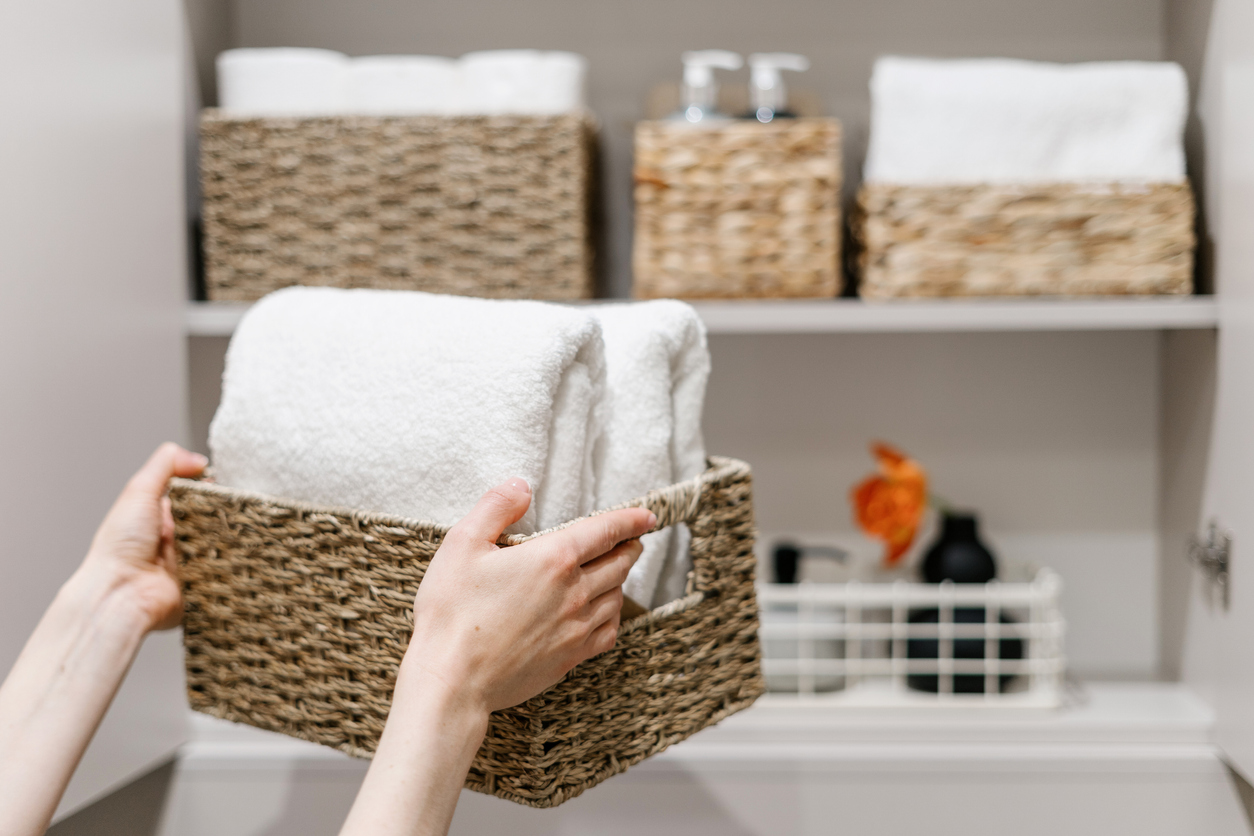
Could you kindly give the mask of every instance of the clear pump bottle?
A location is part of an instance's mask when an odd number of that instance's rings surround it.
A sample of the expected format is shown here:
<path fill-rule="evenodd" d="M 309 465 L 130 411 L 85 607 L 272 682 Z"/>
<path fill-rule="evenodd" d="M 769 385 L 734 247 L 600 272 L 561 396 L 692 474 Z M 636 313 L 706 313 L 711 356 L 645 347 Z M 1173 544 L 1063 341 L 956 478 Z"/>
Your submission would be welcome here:
<path fill-rule="evenodd" d="M 750 110 L 746 117 L 766 124 L 777 118 L 794 118 L 795 114 L 787 109 L 788 101 L 787 90 L 783 82 L 781 70 L 800 72 L 809 69 L 810 63 L 806 56 L 790 53 L 752 53 L 748 59 L 750 70 Z"/>
<path fill-rule="evenodd" d="M 698 50 L 684 52 L 681 57 L 684 65 L 684 69 L 680 109 L 670 118 L 692 123 L 729 118 L 717 110 L 718 85 L 713 71 L 717 69 L 736 70 L 744 64 L 740 54 L 724 50 Z"/>

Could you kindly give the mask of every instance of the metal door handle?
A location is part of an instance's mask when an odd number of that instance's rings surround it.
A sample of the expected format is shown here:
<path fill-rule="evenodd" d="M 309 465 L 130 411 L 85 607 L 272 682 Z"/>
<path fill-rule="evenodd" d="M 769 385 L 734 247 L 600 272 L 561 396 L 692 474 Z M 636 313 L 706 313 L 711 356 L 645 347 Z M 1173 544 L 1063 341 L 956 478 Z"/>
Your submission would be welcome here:
<path fill-rule="evenodd" d="M 1210 595 L 1214 598 L 1216 591 L 1223 609 L 1227 611 L 1229 604 L 1230 556 L 1231 536 L 1229 532 L 1220 529 L 1213 519 L 1208 525 L 1205 540 L 1191 535 L 1188 546 L 1188 560 L 1198 567 L 1207 582 Z"/>

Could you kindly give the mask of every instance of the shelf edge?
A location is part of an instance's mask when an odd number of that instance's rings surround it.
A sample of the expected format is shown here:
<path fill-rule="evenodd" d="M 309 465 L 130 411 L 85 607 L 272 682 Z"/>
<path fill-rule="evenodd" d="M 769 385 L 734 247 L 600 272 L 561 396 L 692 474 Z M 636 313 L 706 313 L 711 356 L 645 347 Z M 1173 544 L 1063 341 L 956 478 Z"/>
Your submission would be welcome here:
<path fill-rule="evenodd" d="M 1213 329 L 1218 326 L 1218 306 L 1213 296 L 1162 299 L 1036 300 L 975 300 L 919 302 L 866 303 L 859 300 L 767 300 L 701 301 L 693 303 L 712 334 L 922 333 L 955 332 Z M 185 332 L 190 337 L 230 337 L 251 303 L 189 302 L 185 312 Z"/>

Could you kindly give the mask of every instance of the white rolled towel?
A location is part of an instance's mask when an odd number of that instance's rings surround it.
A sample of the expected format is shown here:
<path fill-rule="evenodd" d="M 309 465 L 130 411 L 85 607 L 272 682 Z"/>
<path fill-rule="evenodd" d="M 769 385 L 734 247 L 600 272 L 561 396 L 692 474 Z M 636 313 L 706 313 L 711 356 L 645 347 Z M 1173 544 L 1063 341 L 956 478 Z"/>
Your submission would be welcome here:
<path fill-rule="evenodd" d="M 605 508 L 665 486 L 698 476 L 706 469 L 701 420 L 710 361 L 704 324 L 691 306 L 673 299 L 597 306 L 590 309 L 601 325 L 606 351 L 606 380 L 604 432 L 596 450 L 597 506 Z M 623 587 L 626 595 L 645 606 L 656 606 L 682 596 L 691 565 L 687 527 L 658 531 L 641 538 L 645 548 Z"/>
<path fill-rule="evenodd" d="M 351 59 L 349 64 L 347 103 L 350 112 L 383 115 L 449 114 L 458 111 L 462 97 L 460 68 L 454 59 L 435 56 L 379 55 Z"/>
<path fill-rule="evenodd" d="M 220 53 L 216 60 L 219 100 L 221 110 L 237 116 L 321 115 L 343 113 L 347 108 L 348 56 L 331 50 L 294 48 L 268 48 L 264 49 L 233 49 Z"/>
<path fill-rule="evenodd" d="M 586 60 L 574 53 L 530 50 L 490 50 L 464 54 L 460 59 L 465 112 L 491 114 L 557 114 L 576 110 L 584 107 L 584 81 L 586 73 Z"/>
<path fill-rule="evenodd" d="M 528 301 L 499 301 L 395 291 L 292 288 L 273 293 L 254 305 L 241 322 L 228 348 L 221 403 L 211 425 L 209 442 L 218 480 L 225 485 L 313 503 L 356 508 L 451 524 L 463 517 L 485 490 L 515 475 L 527 479 L 533 490 L 533 505 L 511 533 L 531 533 L 589 513 L 596 508 L 593 448 L 600 434 L 605 368 L 600 328 L 591 316 L 575 308 Z"/>
<path fill-rule="evenodd" d="M 1186 76 L 1178 64 L 1159 62 L 1115 62 L 1056 64 L 1003 59 L 943 60 L 885 57 L 876 61 L 871 81 L 871 128 L 864 174 L 866 181 L 892 183 L 1181 182 L 1185 176 L 1183 132 L 1188 106 Z"/>
<path fill-rule="evenodd" d="M 466 110 L 471 113 L 498 114 L 531 112 L 536 90 L 541 83 L 542 68 L 541 53 L 535 50 L 491 50 L 464 54 L 460 59 Z"/>
<path fill-rule="evenodd" d="M 539 83 L 533 102 L 534 112 L 538 114 L 559 114 L 583 109 L 587 106 L 585 90 L 587 69 L 587 61 L 583 56 L 569 52 L 550 51 L 541 54 Z"/>

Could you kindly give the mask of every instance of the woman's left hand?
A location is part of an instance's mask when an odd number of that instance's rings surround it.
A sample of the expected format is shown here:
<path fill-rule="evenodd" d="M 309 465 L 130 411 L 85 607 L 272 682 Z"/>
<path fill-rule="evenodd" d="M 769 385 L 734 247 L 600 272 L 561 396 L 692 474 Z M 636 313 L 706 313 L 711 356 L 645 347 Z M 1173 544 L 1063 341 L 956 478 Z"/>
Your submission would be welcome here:
<path fill-rule="evenodd" d="M 165 443 L 155 451 L 145 464 L 128 482 L 97 531 L 81 571 L 100 574 L 105 582 L 131 599 L 145 617 L 148 630 L 163 630 L 177 626 L 182 616 L 182 603 L 173 538 L 174 524 L 166 489 L 171 476 L 194 477 L 203 472 L 208 460 L 201 454 L 190 452 L 173 443 Z"/>

